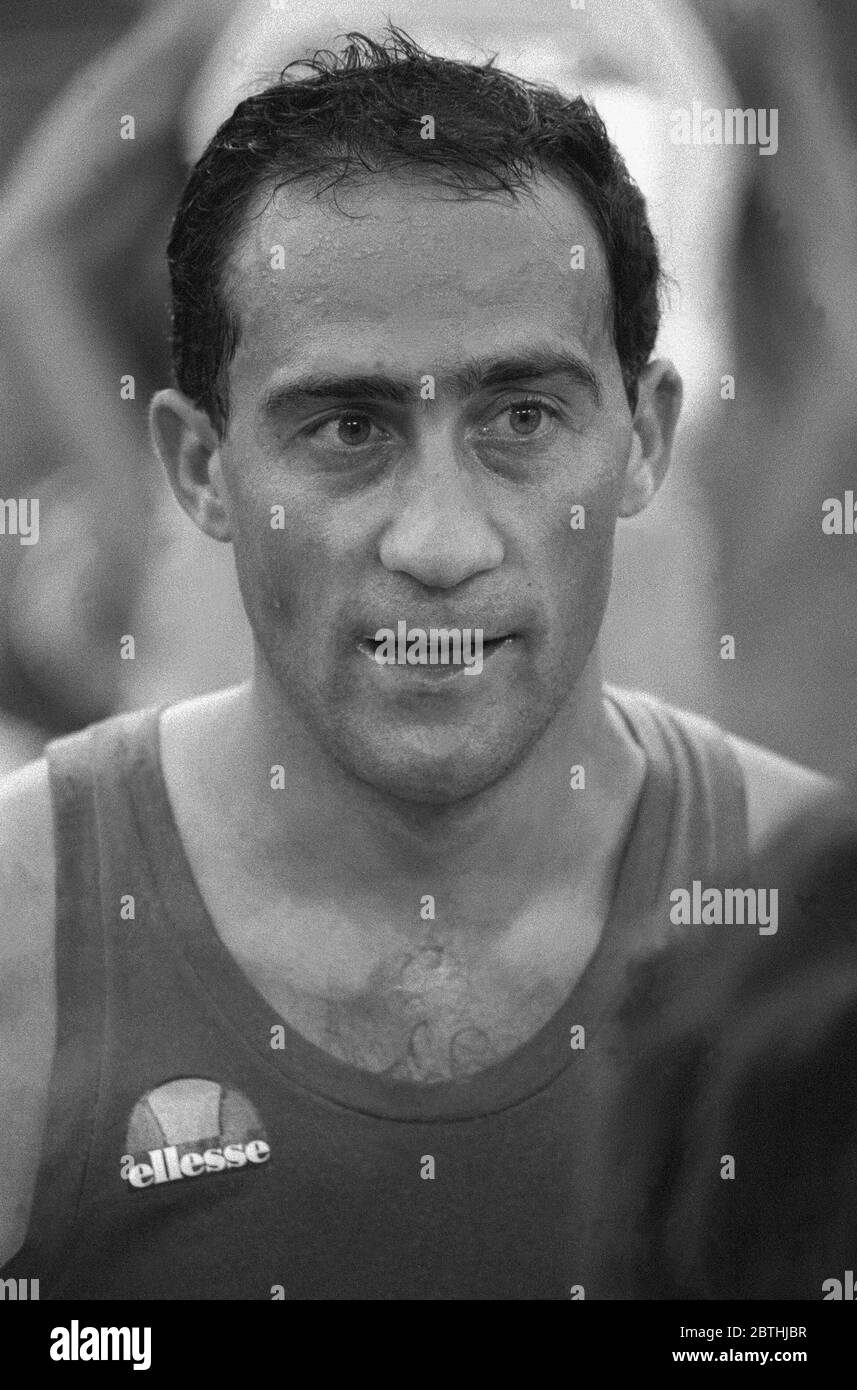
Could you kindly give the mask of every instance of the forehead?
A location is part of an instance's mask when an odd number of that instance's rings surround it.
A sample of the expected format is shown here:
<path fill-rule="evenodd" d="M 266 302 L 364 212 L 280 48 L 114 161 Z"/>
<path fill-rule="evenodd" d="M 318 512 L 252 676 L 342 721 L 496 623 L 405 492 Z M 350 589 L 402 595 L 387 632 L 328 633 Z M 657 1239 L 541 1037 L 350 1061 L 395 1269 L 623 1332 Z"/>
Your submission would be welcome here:
<path fill-rule="evenodd" d="M 240 341 L 230 371 L 231 386 L 256 389 L 287 364 L 318 365 L 335 357 L 341 365 L 429 372 L 528 338 L 556 339 L 597 363 L 613 356 L 609 278 L 601 243 L 583 203 L 573 192 L 545 177 L 537 179 L 527 195 L 466 198 L 421 180 L 375 178 L 316 197 L 299 185 L 258 195 L 233 253 L 225 291 L 240 324 Z"/>

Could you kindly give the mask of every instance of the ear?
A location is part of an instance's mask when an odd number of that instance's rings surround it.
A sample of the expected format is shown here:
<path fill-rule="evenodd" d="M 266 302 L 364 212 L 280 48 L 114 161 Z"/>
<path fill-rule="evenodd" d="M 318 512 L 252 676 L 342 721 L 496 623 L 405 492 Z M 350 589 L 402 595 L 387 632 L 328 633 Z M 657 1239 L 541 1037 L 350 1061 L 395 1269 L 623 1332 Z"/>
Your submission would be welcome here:
<path fill-rule="evenodd" d="M 232 539 L 227 496 L 222 473 L 219 438 L 207 414 L 197 409 L 187 397 L 175 389 L 165 389 L 156 393 L 150 405 L 149 426 L 153 447 L 166 471 L 172 489 L 180 505 L 201 531 L 217 540 L 228 541 Z"/>
<path fill-rule="evenodd" d="M 633 420 L 633 438 L 619 513 L 623 517 L 633 516 L 645 509 L 659 490 L 669 466 L 676 427 L 680 412 L 683 392 L 681 379 L 670 360 L 662 359 L 650 362 L 641 372 L 638 384 L 638 398 Z"/>

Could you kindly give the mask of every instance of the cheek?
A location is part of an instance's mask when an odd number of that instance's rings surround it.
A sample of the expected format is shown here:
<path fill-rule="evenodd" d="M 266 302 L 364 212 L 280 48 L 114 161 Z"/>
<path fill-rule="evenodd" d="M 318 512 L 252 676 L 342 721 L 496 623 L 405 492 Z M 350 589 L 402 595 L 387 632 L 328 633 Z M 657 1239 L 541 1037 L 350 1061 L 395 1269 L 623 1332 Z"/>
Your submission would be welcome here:
<path fill-rule="evenodd" d="M 556 448 L 552 451 L 544 478 L 543 498 L 552 517 L 561 518 L 566 526 L 572 525 L 572 508 L 585 509 L 587 530 L 602 531 L 618 513 L 631 445 L 631 436 L 624 422 L 613 415 L 596 422 L 581 434 L 568 433 L 558 439 Z"/>
<path fill-rule="evenodd" d="M 307 572 L 304 537 L 300 526 L 296 524 L 292 508 L 278 496 L 276 489 L 244 481 L 230 491 L 234 562 L 245 606 L 259 617 L 264 609 L 281 615 L 283 609 L 293 607 L 299 596 L 301 576 Z"/>
<path fill-rule="evenodd" d="M 330 623 L 337 596 L 348 586 L 347 561 L 324 516 L 294 498 L 284 502 L 281 489 L 259 487 L 241 498 L 234 531 L 235 563 L 242 594 L 258 621 L 268 614 L 280 628 L 285 623 L 294 628 L 319 628 Z"/>
<path fill-rule="evenodd" d="M 564 488 L 556 507 L 551 529 L 552 544 L 563 558 L 565 567 L 575 572 L 597 571 L 610 556 L 621 497 L 621 478 L 616 467 L 602 467 L 581 484 Z"/>
<path fill-rule="evenodd" d="M 614 539 L 621 490 L 614 472 L 606 473 L 585 488 L 567 489 L 557 503 L 548 531 L 543 592 L 547 593 L 557 627 L 570 640 L 588 640 L 600 624 L 609 592 Z"/>

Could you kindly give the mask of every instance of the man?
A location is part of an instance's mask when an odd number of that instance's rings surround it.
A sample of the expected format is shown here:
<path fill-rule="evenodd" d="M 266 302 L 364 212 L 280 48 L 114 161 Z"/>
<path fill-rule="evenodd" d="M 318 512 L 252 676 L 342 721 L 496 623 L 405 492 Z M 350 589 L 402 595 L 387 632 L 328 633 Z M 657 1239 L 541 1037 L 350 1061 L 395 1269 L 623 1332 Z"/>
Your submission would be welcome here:
<path fill-rule="evenodd" d="M 657 331 L 658 258 L 641 198 L 592 109 L 494 70 L 432 58 L 395 31 L 386 48 L 362 39 L 239 106 L 193 170 L 171 237 L 176 386 L 152 402 L 152 435 L 180 503 L 205 534 L 231 543 L 256 655 L 247 685 L 161 711 L 123 716 L 56 745 L 4 789 L 4 1113 L 14 1117 L 2 1137 L 4 1276 L 40 1278 L 43 1298 L 579 1298 L 586 1228 L 597 1218 L 581 1197 L 593 1119 L 618 1084 L 628 1048 L 621 1010 L 636 968 L 683 930 L 670 922 L 668 892 L 696 878 L 711 883 L 743 862 L 748 842 L 825 788 L 823 779 L 652 700 L 602 688 L 596 640 L 608 592 L 614 526 L 652 501 L 668 465 L 682 389 L 672 364 L 650 359 Z"/>

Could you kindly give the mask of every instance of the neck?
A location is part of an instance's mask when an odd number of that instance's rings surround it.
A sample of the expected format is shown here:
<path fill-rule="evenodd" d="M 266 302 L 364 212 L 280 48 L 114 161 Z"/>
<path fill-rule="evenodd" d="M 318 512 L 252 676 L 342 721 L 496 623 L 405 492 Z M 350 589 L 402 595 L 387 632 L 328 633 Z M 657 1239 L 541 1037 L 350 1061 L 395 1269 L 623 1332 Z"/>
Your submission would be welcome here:
<path fill-rule="evenodd" d="M 394 799 L 352 776 L 330 758 L 258 670 L 252 682 L 225 696 L 215 733 L 219 790 L 236 824 L 251 828 L 260 863 L 315 862 L 320 845 L 332 850 L 328 869 L 331 891 L 355 892 L 372 885 L 379 897 L 400 892 L 445 894 L 447 903 L 479 899 L 487 912 L 553 877 L 561 863 L 563 875 L 585 880 L 604 858 L 605 843 L 625 825 L 642 783 L 642 755 L 603 701 L 600 665 L 596 651 L 568 701 L 524 760 L 498 782 L 474 796 L 449 805 L 426 805 Z M 569 789 L 571 765 L 584 765 L 586 789 Z M 285 791 L 271 791 L 271 766 L 283 766 Z"/>

